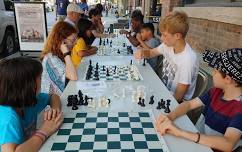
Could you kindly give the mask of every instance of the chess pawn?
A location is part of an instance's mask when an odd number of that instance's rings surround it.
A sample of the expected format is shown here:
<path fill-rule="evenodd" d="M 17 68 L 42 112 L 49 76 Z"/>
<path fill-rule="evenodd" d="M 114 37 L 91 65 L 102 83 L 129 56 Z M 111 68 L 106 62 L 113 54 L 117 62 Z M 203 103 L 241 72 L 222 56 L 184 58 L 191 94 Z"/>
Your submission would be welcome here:
<path fill-rule="evenodd" d="M 153 94 L 150 98 L 150 100 L 149 104 L 154 104 L 154 96 Z"/>
<path fill-rule="evenodd" d="M 68 108 L 70 106 L 72 106 L 73 102 L 73 95 L 69 95 L 67 99 L 68 103 L 67 104 Z"/>

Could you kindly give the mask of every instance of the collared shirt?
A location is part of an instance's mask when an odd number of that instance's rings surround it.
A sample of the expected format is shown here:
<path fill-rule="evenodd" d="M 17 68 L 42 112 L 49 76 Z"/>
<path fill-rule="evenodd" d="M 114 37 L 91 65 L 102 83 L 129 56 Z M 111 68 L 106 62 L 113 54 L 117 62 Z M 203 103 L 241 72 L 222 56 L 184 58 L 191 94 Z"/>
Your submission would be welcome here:
<path fill-rule="evenodd" d="M 67 17 L 66 17 L 64 21 L 70 24 L 75 27 L 76 27 L 76 24 L 71 20 Z"/>

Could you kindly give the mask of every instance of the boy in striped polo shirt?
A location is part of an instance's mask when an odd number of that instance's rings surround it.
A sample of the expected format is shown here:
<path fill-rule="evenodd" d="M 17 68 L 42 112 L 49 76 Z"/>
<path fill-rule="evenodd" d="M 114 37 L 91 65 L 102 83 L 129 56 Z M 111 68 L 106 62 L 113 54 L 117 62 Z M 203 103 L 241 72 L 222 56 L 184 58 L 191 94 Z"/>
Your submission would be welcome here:
<path fill-rule="evenodd" d="M 213 75 L 213 79 L 214 87 L 209 90 L 208 92 L 201 96 L 189 101 L 181 103 L 176 109 L 166 116 L 162 114 L 157 121 L 157 129 L 162 135 L 167 133 L 172 135 L 190 140 L 195 142 L 201 144 L 211 147 L 213 149 L 220 151 L 231 151 L 242 145 L 242 137 L 241 139 L 242 131 L 242 48 L 235 48 L 226 51 L 222 53 L 207 51 L 203 54 L 203 58 L 205 62 L 207 62 L 210 67 L 214 68 Z M 181 116 L 185 114 L 189 111 L 196 108 L 200 107 L 204 106 L 203 112 L 197 123 L 199 133 L 194 133 L 183 130 L 174 125 L 172 121 Z"/>

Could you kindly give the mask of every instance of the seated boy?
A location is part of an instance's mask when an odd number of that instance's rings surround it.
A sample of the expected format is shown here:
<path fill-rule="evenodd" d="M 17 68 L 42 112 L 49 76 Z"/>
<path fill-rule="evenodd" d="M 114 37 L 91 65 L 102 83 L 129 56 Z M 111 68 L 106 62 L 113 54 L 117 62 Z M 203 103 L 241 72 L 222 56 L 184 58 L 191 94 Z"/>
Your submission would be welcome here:
<path fill-rule="evenodd" d="M 163 42 L 161 45 L 156 48 L 152 49 L 144 50 L 137 50 L 134 55 L 137 59 L 157 57 L 159 55 L 163 55 L 163 60 L 162 75 L 161 79 L 166 86 L 172 93 L 178 102 L 182 102 L 182 99 L 188 100 L 192 98 L 195 88 L 198 71 L 199 67 L 199 63 L 196 55 L 188 43 L 186 43 L 185 38 L 189 28 L 188 18 L 186 14 L 182 12 L 176 12 L 173 12 L 167 16 L 160 22 L 160 26 L 161 38 Z"/>
<path fill-rule="evenodd" d="M 140 44 L 139 46 L 144 49 L 150 49 L 158 47 L 160 44 L 160 40 L 154 37 L 154 27 L 152 23 L 146 23 L 142 25 L 141 30 L 141 34 L 138 33 L 136 37 Z M 153 69 L 157 66 L 157 57 L 153 57 L 153 58 L 148 59 L 148 63 L 150 64 Z"/>
<path fill-rule="evenodd" d="M 141 27 L 144 22 L 143 19 L 144 17 L 141 11 L 137 9 L 138 10 L 134 10 L 131 15 L 131 31 L 123 30 L 125 29 L 120 30 L 120 34 L 125 34 L 127 38 L 132 45 L 136 47 L 139 45 L 139 42 L 136 37 L 139 32 L 140 34 Z"/>
<path fill-rule="evenodd" d="M 230 49 L 223 53 L 212 52 L 208 51 L 205 52 L 203 58 L 210 66 L 214 68 L 213 75 L 213 81 L 214 87 L 212 88 L 206 93 L 200 97 L 193 99 L 193 100 L 184 102 L 177 107 L 176 109 L 166 116 L 161 115 L 157 122 L 157 129 L 162 135 L 167 133 L 193 141 L 197 143 L 205 145 L 217 150 L 226 152 L 231 151 L 241 144 L 242 126 L 242 48 L 239 49 Z M 182 130 L 176 127 L 172 122 L 172 121 L 181 116 L 185 114 L 189 111 L 196 108 L 200 107 L 204 105 L 204 110 L 202 115 L 197 123 L 201 125 L 197 128 L 201 133 L 194 133 Z"/>

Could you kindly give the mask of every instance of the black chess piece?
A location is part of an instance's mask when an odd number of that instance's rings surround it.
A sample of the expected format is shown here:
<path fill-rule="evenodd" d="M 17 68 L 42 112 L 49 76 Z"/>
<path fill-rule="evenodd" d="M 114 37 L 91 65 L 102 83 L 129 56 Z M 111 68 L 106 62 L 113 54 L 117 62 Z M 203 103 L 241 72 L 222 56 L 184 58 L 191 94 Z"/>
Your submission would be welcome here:
<path fill-rule="evenodd" d="M 86 94 L 84 98 L 85 102 L 82 104 L 86 106 L 88 105 L 88 100 L 89 98 Z"/>
<path fill-rule="evenodd" d="M 96 64 L 96 69 L 100 68 L 99 67 L 98 61 Z"/>
<path fill-rule="evenodd" d="M 114 66 L 114 73 L 116 73 L 117 67 L 118 66 Z"/>
<path fill-rule="evenodd" d="M 132 63 L 133 61 L 131 59 L 130 64 L 130 65 L 134 64 Z"/>
<path fill-rule="evenodd" d="M 110 76 L 109 71 L 107 68 L 106 72 L 106 76 L 109 77 Z"/>
<path fill-rule="evenodd" d="M 109 39 L 106 39 L 107 45 L 109 43 Z"/>
<path fill-rule="evenodd" d="M 139 97 L 138 105 L 141 105 L 142 99 L 143 98 Z"/>
<path fill-rule="evenodd" d="M 99 46 L 103 45 L 102 44 L 102 39 L 100 38 L 99 42 Z"/>
<path fill-rule="evenodd" d="M 109 100 L 108 98 L 108 104 L 112 103 L 111 102 L 110 98 Z"/>
<path fill-rule="evenodd" d="M 120 54 L 120 50 L 118 49 L 117 53 Z"/>
<path fill-rule="evenodd" d="M 103 64 L 102 71 L 105 71 L 105 66 Z"/>
<path fill-rule="evenodd" d="M 67 99 L 67 103 L 68 101 L 67 106 L 69 106 L 67 107 L 72 106 L 73 102 L 72 104 L 73 100 L 73 95 L 69 95 Z"/>
<path fill-rule="evenodd" d="M 144 104 L 145 100 L 146 99 L 142 99 L 141 106 L 144 107 L 145 107 L 145 102 Z"/>
<path fill-rule="evenodd" d="M 164 109 L 166 108 L 165 103 L 165 102 L 162 98 L 160 102 L 161 104 L 161 108 Z"/>
<path fill-rule="evenodd" d="M 144 57 L 143 62 L 143 64 L 141 65 L 146 66 L 146 59 Z"/>
<path fill-rule="evenodd" d="M 78 91 L 79 100 L 79 104 L 82 105 L 83 105 L 84 100 L 83 97 L 83 92 L 82 94 L 81 90 Z"/>
<path fill-rule="evenodd" d="M 154 104 L 154 96 L 153 94 L 150 98 L 150 100 L 149 104 Z"/>
<path fill-rule="evenodd" d="M 158 102 L 157 108 L 155 109 L 159 109 L 157 110 L 161 109 L 161 102 Z"/>
<path fill-rule="evenodd" d="M 123 47 L 126 47 L 126 43 L 123 43 Z"/>
<path fill-rule="evenodd" d="M 103 46 L 105 46 L 105 41 L 103 41 Z"/>
<path fill-rule="evenodd" d="M 169 105 L 170 107 L 170 100 L 168 98 L 166 105 L 166 107 L 164 112 L 166 113 L 170 113 L 170 110 L 171 112 Z"/>
<path fill-rule="evenodd" d="M 92 60 L 89 60 L 89 65 L 92 65 Z"/>
<path fill-rule="evenodd" d="M 72 110 L 77 110 L 78 108 L 77 103 L 78 105 L 78 100 L 77 95 L 74 95 L 73 98 L 72 106 Z"/>

